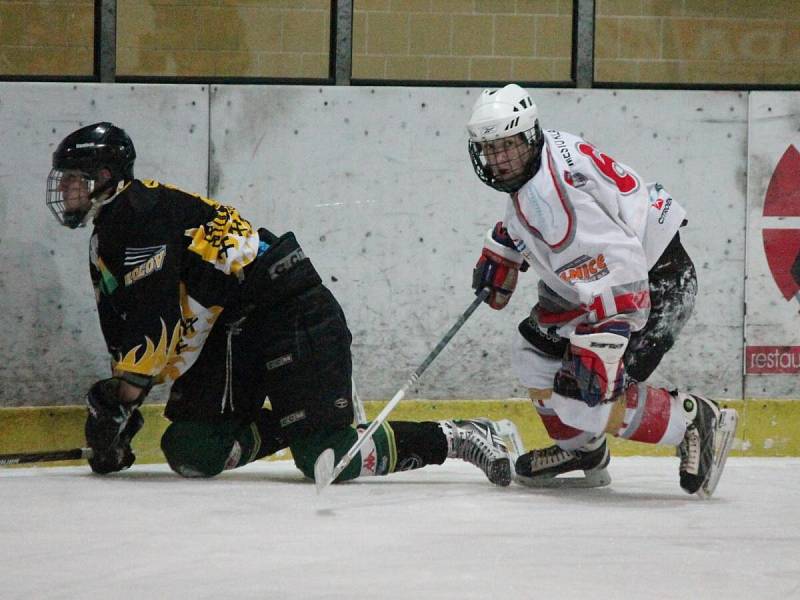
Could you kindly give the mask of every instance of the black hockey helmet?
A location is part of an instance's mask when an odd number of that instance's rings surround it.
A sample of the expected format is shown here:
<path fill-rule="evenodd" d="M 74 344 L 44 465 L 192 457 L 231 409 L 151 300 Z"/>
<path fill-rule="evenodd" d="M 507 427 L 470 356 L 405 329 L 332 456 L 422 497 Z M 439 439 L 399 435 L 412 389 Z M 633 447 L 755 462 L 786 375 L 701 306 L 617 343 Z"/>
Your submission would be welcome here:
<path fill-rule="evenodd" d="M 64 225 L 74 228 L 83 225 L 90 210 L 67 210 L 61 188 L 62 179 L 65 173 L 80 174 L 88 187 L 88 194 L 94 208 L 102 204 L 102 197 L 121 182 L 131 181 L 134 177 L 133 170 L 136 155 L 133 143 L 125 131 L 109 122 L 99 122 L 76 130 L 64 138 L 53 154 L 52 169 L 48 178 L 47 204 L 58 220 Z M 110 178 L 98 184 L 98 175 L 104 168 L 110 172 Z"/>

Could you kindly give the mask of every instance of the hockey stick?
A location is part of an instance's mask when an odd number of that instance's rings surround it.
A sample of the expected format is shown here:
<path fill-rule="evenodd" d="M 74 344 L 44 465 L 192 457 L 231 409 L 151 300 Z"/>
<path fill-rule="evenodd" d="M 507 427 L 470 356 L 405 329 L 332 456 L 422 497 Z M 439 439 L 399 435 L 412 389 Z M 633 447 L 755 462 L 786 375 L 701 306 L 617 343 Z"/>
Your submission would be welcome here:
<path fill-rule="evenodd" d="M 352 393 L 352 399 L 354 411 L 354 424 L 359 425 L 367 422 L 367 420 L 364 405 L 357 391 L 355 379 L 351 377 Z"/>
<path fill-rule="evenodd" d="M 0 465 L 11 465 L 27 463 L 50 462 L 67 460 L 90 459 L 94 452 L 89 448 L 75 448 L 68 450 L 39 452 L 37 453 L 28 453 L 8 454 L 0 455 Z"/>
<path fill-rule="evenodd" d="M 487 297 L 492 290 L 485 288 L 477 296 L 466 310 L 412 374 L 410 378 L 383 409 L 345 455 L 334 466 L 335 456 L 333 449 L 329 448 L 322 452 L 315 462 L 314 473 L 317 492 L 320 493 L 342 473 L 359 451 L 363 444 L 371 438 L 375 432 L 383 423 L 390 413 L 405 395 L 410 387 L 417 382 L 422 374 L 446 346 L 470 316 Z"/>

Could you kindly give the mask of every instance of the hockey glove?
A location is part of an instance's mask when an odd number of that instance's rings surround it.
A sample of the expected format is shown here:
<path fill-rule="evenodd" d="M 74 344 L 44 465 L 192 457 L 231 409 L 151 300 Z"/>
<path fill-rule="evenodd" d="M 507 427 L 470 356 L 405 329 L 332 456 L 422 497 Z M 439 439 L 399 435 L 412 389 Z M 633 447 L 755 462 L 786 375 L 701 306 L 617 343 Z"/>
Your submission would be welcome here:
<path fill-rule="evenodd" d="M 119 399 L 119 379 L 111 378 L 96 382 L 90 389 L 86 397 L 88 412 L 85 428 L 85 434 L 88 446 L 93 450 L 93 455 L 88 464 L 96 474 L 106 474 L 126 469 L 134 463 L 135 457 L 130 445 L 133 438 L 143 425 L 144 420 L 138 408 L 142 400 L 132 404 L 122 404 Z"/>
<path fill-rule="evenodd" d="M 478 293 L 485 288 L 490 288 L 491 292 L 485 301 L 494 309 L 499 310 L 506 306 L 516 286 L 519 271 L 527 270 L 528 265 L 516 249 L 502 222 L 498 222 L 493 229 L 487 233 L 482 253 L 473 271 L 473 277 L 472 288 Z"/>
<path fill-rule="evenodd" d="M 595 406 L 601 403 L 614 400 L 626 389 L 627 377 L 622 359 L 630 337 L 630 327 L 626 322 L 612 321 L 600 325 L 580 324 L 570 338 L 570 344 L 561 369 L 555 376 L 554 390 L 561 395 L 578 398 L 590 406 Z"/>

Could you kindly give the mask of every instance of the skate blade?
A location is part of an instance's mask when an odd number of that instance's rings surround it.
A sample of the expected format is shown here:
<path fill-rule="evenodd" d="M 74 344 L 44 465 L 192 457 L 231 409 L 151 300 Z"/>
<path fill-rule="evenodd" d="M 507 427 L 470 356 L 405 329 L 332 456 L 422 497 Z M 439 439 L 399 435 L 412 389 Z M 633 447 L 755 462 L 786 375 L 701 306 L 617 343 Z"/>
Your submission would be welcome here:
<path fill-rule="evenodd" d="M 702 499 L 708 499 L 713 495 L 723 471 L 726 461 L 734 440 L 738 422 L 738 413 L 732 409 L 724 409 L 720 411 L 719 420 L 715 428 L 714 451 L 714 459 L 708 479 L 695 494 Z"/>
<path fill-rule="evenodd" d="M 512 460 L 512 464 L 515 464 L 517 458 L 525 452 L 523 442 L 516 426 L 513 422 L 507 419 L 503 419 L 495 422 L 495 429 L 505 445 Z"/>
<path fill-rule="evenodd" d="M 584 471 L 584 477 L 576 476 L 552 477 L 526 477 L 517 475 L 515 479 L 517 483 L 527 487 L 544 489 L 561 488 L 595 488 L 608 486 L 611 482 L 611 478 L 607 469 L 603 468 L 598 470 Z"/>

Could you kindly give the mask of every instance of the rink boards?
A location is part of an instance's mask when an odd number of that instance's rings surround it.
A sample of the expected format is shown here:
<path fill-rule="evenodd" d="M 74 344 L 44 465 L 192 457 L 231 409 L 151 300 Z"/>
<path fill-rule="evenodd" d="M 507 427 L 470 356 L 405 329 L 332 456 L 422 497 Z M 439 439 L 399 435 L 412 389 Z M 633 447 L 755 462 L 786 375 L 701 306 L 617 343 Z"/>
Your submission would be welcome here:
<path fill-rule="evenodd" d="M 64 449 L 84 446 L 83 431 L 85 409 L 79 406 L 60 407 L 10 408 L 0 409 L 0 454 Z M 723 406 L 737 409 L 741 417 L 732 454 L 740 456 L 800 456 L 800 440 L 796 434 L 800 425 L 800 403 L 774 400 L 743 401 L 722 402 Z M 389 420 L 439 420 L 451 418 L 489 417 L 495 420 L 510 419 L 518 426 L 526 448 L 542 447 L 552 443 L 529 401 L 520 399 L 473 401 L 456 400 L 436 401 L 414 400 L 403 401 L 392 413 Z M 164 463 L 159 443 L 160 437 L 169 422 L 162 417 L 163 405 L 147 404 L 142 408 L 145 418 L 145 426 L 133 442 L 140 463 Z M 613 454 L 621 456 L 666 456 L 674 453 L 674 448 L 657 446 L 609 438 Z M 383 406 L 384 402 L 366 401 L 365 406 L 368 418 L 374 418 Z M 277 454 L 273 458 L 285 459 L 290 456 L 288 450 Z"/>
<path fill-rule="evenodd" d="M 381 400 L 391 396 L 471 301 L 471 271 L 487 228 L 503 217 L 504 197 L 478 182 L 467 159 L 464 123 L 480 89 L 335 86 L 116 85 L 0 82 L 0 120 L 5 142 L 0 148 L 0 327 L 0 407 L 75 405 L 93 382 L 109 374 L 87 270 L 88 230 L 70 231 L 57 225 L 43 203 L 51 152 L 66 133 L 81 125 L 108 118 L 127 128 L 137 146 L 136 176 L 159 179 L 237 205 L 255 225 L 294 230 L 325 282 L 342 302 L 352 331 L 355 374 L 363 398 Z M 636 168 L 645 180 L 659 179 L 690 214 L 681 237 L 697 265 L 700 290 L 695 313 L 653 378 L 653 384 L 747 402 L 742 411 L 759 415 L 771 399 L 798 399 L 796 382 L 800 368 L 800 318 L 794 286 L 786 271 L 800 245 L 800 169 L 798 165 L 800 92 L 768 92 L 533 89 L 543 125 L 582 134 L 613 157 Z M 408 396 L 436 400 L 525 397 L 509 367 L 509 348 L 516 326 L 536 300 L 536 279 L 526 272 L 509 306 L 500 313 L 481 306 Z M 770 428 L 789 429 L 799 421 L 783 422 L 796 409 L 775 404 L 776 426 L 768 419 L 753 446 L 783 444 Z M 164 390 L 154 390 L 153 401 L 164 402 Z"/>

